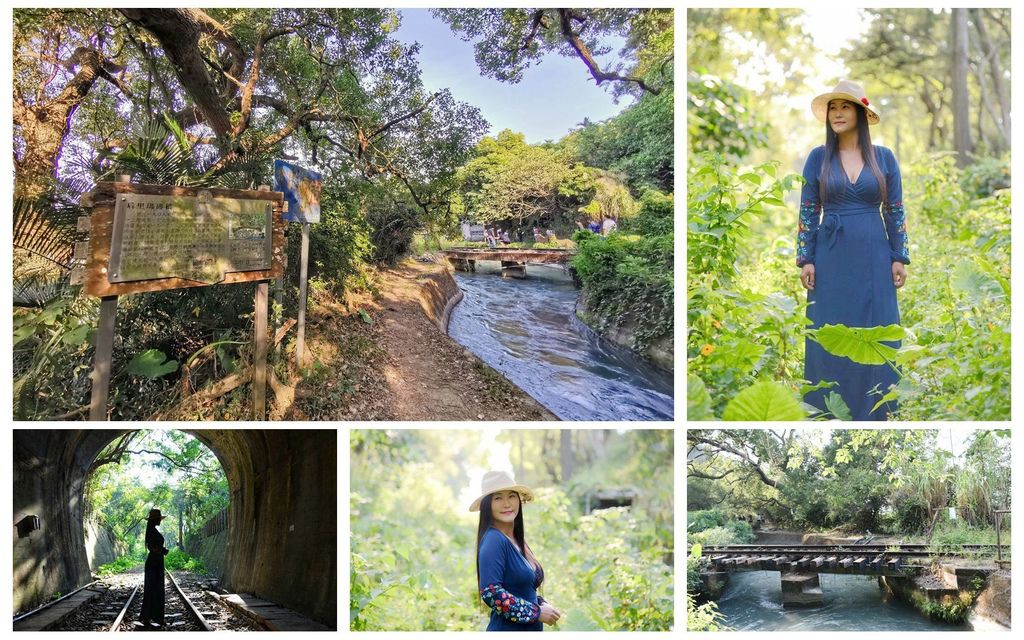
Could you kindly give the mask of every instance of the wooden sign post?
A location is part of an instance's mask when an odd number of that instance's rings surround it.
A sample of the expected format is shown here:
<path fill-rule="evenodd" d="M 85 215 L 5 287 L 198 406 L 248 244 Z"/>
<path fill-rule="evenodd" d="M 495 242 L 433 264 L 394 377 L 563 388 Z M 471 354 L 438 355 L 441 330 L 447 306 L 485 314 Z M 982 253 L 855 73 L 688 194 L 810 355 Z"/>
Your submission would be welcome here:
<path fill-rule="evenodd" d="M 296 345 L 296 365 L 299 370 L 304 366 L 304 350 L 305 316 L 307 296 L 308 256 L 310 223 L 302 223 L 302 235 L 300 251 L 300 287 Z"/>
<path fill-rule="evenodd" d="M 295 355 L 295 366 L 299 371 L 304 367 L 305 315 L 307 300 L 307 287 L 309 240 L 310 224 L 320 222 L 320 199 L 322 184 L 322 174 L 282 160 L 275 160 L 274 167 L 275 188 L 282 193 L 288 206 L 283 218 L 289 222 L 297 222 L 302 224 L 302 237 L 300 250 L 299 301 Z"/>
<path fill-rule="evenodd" d="M 221 284 L 257 282 L 255 326 L 256 339 L 253 377 L 254 415 L 261 420 L 265 414 L 268 281 L 283 274 L 283 195 L 268 191 L 203 189 L 158 185 L 129 184 L 122 176 L 119 182 L 98 182 L 91 195 L 89 251 L 84 274 L 84 292 L 102 299 L 94 365 L 90 420 L 106 420 L 117 302 L 119 295 Z"/>

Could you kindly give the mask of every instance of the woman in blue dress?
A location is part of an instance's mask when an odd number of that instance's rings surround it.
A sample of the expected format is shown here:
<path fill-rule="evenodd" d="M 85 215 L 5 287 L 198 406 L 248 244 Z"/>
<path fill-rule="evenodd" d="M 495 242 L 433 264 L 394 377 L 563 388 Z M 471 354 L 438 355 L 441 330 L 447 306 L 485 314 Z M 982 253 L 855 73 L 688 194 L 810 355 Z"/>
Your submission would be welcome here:
<path fill-rule="evenodd" d="M 812 150 L 804 166 L 797 245 L 797 265 L 801 267 L 801 283 L 808 292 L 808 315 L 812 330 L 831 323 L 852 327 L 870 327 L 900 324 L 896 290 L 905 284 L 910 263 L 899 165 L 890 149 L 872 144 L 869 129 L 881 119 L 859 84 L 843 80 L 829 93 L 817 96 L 812 102 L 812 113 L 825 124 L 825 144 Z M 806 340 L 805 377 L 812 385 L 822 381 L 838 383 L 834 387 L 815 390 L 805 395 L 806 402 L 825 412 L 825 396 L 834 390 L 841 395 L 855 420 L 885 420 L 896 408 L 892 401 L 873 408 L 898 380 L 898 373 L 889 365 L 862 365 L 844 357 L 831 355 L 810 338 Z M 899 348 L 899 342 L 887 343 Z"/>
<path fill-rule="evenodd" d="M 481 495 L 470 505 L 470 512 L 480 512 L 477 541 L 477 575 L 480 598 L 492 610 L 486 631 L 543 631 L 543 624 L 555 625 L 562 614 L 538 595 L 537 591 L 544 579 L 543 568 L 525 540 L 522 504 L 533 499 L 532 491 L 528 487 L 516 484 L 510 473 L 502 471 L 489 471 L 483 476 Z"/>

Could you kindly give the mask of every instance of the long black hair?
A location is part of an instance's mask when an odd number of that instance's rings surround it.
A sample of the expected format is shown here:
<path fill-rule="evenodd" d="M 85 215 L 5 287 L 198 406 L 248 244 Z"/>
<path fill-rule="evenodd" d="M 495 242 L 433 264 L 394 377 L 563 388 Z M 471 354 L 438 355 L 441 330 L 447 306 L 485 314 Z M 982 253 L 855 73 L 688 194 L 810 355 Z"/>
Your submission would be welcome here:
<path fill-rule="evenodd" d="M 857 131 L 858 143 L 865 166 L 871 170 L 879 185 L 883 206 L 887 203 L 888 195 L 887 183 L 878 164 L 874 147 L 871 141 L 867 112 L 863 105 L 851 101 L 857 111 Z M 827 203 L 830 196 L 830 191 L 835 185 L 830 183 L 833 160 L 838 155 L 838 135 L 833 131 L 826 109 L 825 136 L 825 156 L 823 160 L 819 176 L 819 197 L 823 205 Z M 846 181 L 837 179 L 836 181 L 845 191 Z"/>
<path fill-rule="evenodd" d="M 487 494 L 481 501 L 479 512 L 479 519 L 476 548 L 476 569 L 478 589 L 480 588 L 479 557 L 480 547 L 483 537 L 494 522 L 491 505 L 493 494 Z M 513 538 L 523 556 L 535 564 L 540 569 L 541 581 L 543 581 L 543 567 L 529 548 L 525 539 L 523 513 L 523 498 L 519 494 L 519 508 L 513 524 Z"/>

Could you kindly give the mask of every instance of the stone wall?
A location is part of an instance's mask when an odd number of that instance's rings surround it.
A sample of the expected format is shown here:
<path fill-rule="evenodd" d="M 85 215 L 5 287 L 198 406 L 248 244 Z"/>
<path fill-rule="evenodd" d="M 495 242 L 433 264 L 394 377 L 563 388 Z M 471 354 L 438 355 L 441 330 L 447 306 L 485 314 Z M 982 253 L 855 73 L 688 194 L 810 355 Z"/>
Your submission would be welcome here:
<path fill-rule="evenodd" d="M 210 574 L 219 578 L 223 577 L 225 564 L 224 562 L 228 537 L 227 528 L 229 510 L 225 509 L 210 519 L 196 534 L 187 536 L 185 549 L 188 554 L 199 559 Z"/>
<path fill-rule="evenodd" d="M 665 370 L 674 371 L 674 339 L 671 332 L 652 341 L 646 350 L 642 352 L 634 350 L 633 346 L 638 324 L 635 319 L 626 318 L 616 326 L 606 326 L 588 310 L 585 289 L 581 294 L 575 310 L 576 317 L 587 327 L 602 339 L 618 348 L 631 352 Z"/>
<path fill-rule="evenodd" d="M 92 572 L 96 572 L 100 565 L 111 563 L 119 557 L 121 552 L 112 532 L 95 520 L 91 519 L 85 522 L 85 550 L 87 555 L 89 568 Z"/>
<path fill-rule="evenodd" d="M 979 595 L 974 605 L 973 614 L 982 618 L 993 621 L 1007 628 L 1011 627 L 1011 578 L 1009 570 L 1001 570 L 989 576 L 985 587 Z"/>

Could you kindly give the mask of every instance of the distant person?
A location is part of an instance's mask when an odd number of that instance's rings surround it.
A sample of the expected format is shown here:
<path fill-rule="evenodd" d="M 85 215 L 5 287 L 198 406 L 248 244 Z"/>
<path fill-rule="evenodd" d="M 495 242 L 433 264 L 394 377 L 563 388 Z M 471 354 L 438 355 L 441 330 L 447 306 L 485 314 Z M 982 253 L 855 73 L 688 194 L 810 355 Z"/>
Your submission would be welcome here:
<path fill-rule="evenodd" d="M 500 230 L 500 238 L 501 242 L 505 245 L 509 245 L 511 242 L 510 237 L 507 230 Z"/>
<path fill-rule="evenodd" d="M 544 570 L 525 540 L 522 504 L 534 500 L 532 490 L 525 486 L 516 484 L 511 474 L 504 471 L 487 471 L 481 482 L 481 495 L 469 507 L 470 512 L 479 512 L 477 539 L 477 582 L 481 599 L 492 610 L 486 631 L 543 631 L 543 624 L 555 625 L 562 613 L 536 593 L 544 580 Z"/>
<path fill-rule="evenodd" d="M 900 324 L 897 290 L 905 285 L 910 257 L 899 163 L 889 148 L 872 144 L 869 128 L 881 122 L 877 106 L 867 98 L 862 85 L 842 79 L 834 88 L 812 99 L 811 112 L 824 127 L 824 143 L 810 150 L 803 171 L 804 182 L 799 205 L 796 261 L 802 286 L 807 290 L 807 317 L 813 330 L 830 324 L 851 327 L 874 327 Z M 880 402 L 879 397 L 900 381 L 900 371 L 891 365 L 862 364 L 828 352 L 810 338 L 806 340 L 804 378 L 814 383 L 823 380 L 838 382 L 838 391 L 856 421 L 886 420 L 897 408 L 895 401 Z M 826 392 L 810 391 L 804 400 L 822 411 L 826 411 Z M 900 341 L 886 342 L 887 348 L 899 349 Z"/>
<path fill-rule="evenodd" d="M 587 228 L 589 231 L 595 234 L 601 234 L 601 224 L 596 220 L 591 220 L 588 225 Z"/>
<path fill-rule="evenodd" d="M 144 587 L 140 622 L 145 627 L 162 627 L 164 623 L 164 557 L 169 552 L 164 546 L 164 538 L 156 527 L 165 518 L 159 509 L 154 508 L 149 512 L 145 536 L 145 542 L 148 554 L 145 564 Z"/>
<path fill-rule="evenodd" d="M 484 231 L 484 238 L 489 248 L 496 248 L 496 241 L 491 229 L 485 228 Z"/>
<path fill-rule="evenodd" d="M 534 243 L 543 243 L 546 241 L 546 237 L 538 227 L 533 227 Z"/>
<path fill-rule="evenodd" d="M 611 217 L 606 217 L 602 225 L 601 230 L 602 235 L 606 236 L 617 229 L 617 222 Z"/>
<path fill-rule="evenodd" d="M 546 232 L 546 241 L 550 243 L 556 242 L 557 238 L 557 237 L 553 230 L 549 229 Z"/>

